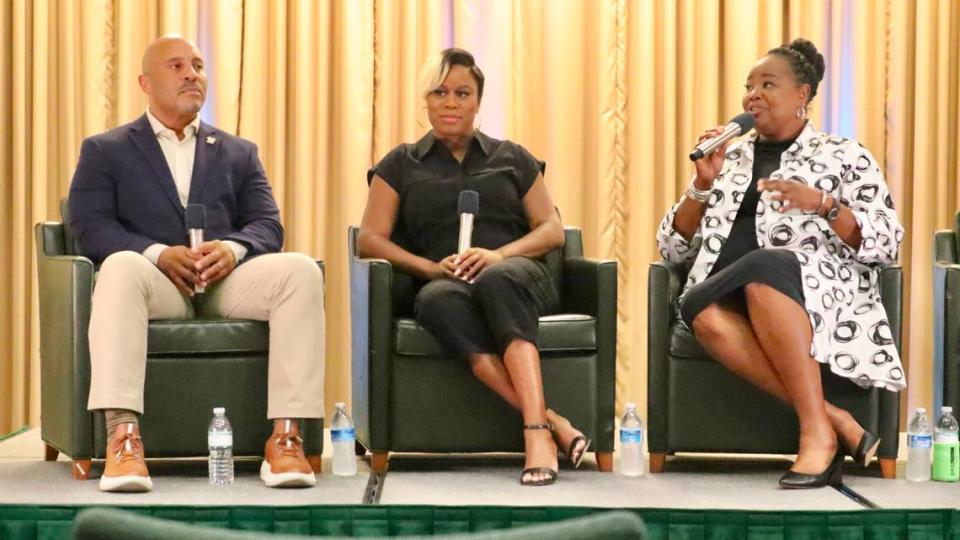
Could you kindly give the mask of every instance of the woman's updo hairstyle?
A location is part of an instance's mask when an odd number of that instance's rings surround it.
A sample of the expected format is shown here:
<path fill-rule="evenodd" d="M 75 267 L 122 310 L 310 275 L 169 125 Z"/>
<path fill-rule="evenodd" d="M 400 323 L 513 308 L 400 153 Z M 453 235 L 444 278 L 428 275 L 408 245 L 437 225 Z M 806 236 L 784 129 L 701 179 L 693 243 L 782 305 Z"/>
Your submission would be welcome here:
<path fill-rule="evenodd" d="M 422 96 L 426 97 L 445 80 L 452 66 L 461 65 L 468 69 L 477 84 L 478 101 L 482 98 L 484 83 L 484 75 L 475 62 L 473 55 L 464 49 L 456 48 L 448 48 L 426 62 L 420 74 L 419 82 Z"/>
<path fill-rule="evenodd" d="M 808 84 L 811 90 L 807 100 L 808 104 L 816 96 L 819 83 L 823 78 L 825 70 L 825 63 L 823 55 L 819 53 L 816 47 L 811 41 L 801 38 L 796 38 L 788 44 L 769 50 L 767 54 L 780 56 L 786 59 L 789 63 L 795 78 L 799 84 Z"/>

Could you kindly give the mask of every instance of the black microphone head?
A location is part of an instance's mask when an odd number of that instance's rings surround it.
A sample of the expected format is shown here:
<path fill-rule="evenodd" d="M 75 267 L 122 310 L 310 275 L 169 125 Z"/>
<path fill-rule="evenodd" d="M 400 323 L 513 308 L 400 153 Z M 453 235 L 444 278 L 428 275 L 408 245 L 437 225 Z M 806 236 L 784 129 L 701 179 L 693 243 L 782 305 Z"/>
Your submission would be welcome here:
<path fill-rule="evenodd" d="M 190 204 L 186 206 L 185 220 L 187 229 L 206 229 L 206 217 L 205 206 L 201 204 Z"/>
<path fill-rule="evenodd" d="M 740 128 L 740 134 L 744 134 L 752 129 L 755 125 L 755 119 L 753 115 L 747 112 L 744 112 L 731 119 L 730 123 L 737 124 Z"/>
<path fill-rule="evenodd" d="M 470 190 L 465 190 L 460 192 L 458 204 L 458 214 L 477 214 L 479 210 L 479 196 L 478 192 Z"/>

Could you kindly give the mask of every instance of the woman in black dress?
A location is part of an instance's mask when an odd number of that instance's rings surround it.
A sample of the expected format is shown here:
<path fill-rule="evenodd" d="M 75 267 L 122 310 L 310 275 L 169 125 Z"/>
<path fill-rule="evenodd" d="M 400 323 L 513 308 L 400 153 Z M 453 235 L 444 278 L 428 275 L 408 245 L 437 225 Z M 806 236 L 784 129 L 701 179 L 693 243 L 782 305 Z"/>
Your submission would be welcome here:
<path fill-rule="evenodd" d="M 680 307 L 682 318 L 709 354 L 736 374 L 793 406 L 799 418 L 800 436 L 797 460 L 779 483 L 786 488 L 818 487 L 840 482 L 844 448 L 863 464 L 869 463 L 879 444 L 879 438 L 859 425 L 849 412 L 824 400 L 818 362 L 858 385 L 898 391 L 905 387 L 904 374 L 878 291 L 879 270 L 895 261 L 903 233 L 882 173 L 870 153 L 853 140 L 816 131 L 805 115 L 824 72 L 824 60 L 811 42 L 799 39 L 770 51 L 755 64 L 746 81 L 742 107 L 756 118 L 755 135 L 696 161 L 696 174 L 685 195 L 666 215 L 657 234 L 661 255 L 668 260 L 692 264 Z M 719 134 L 720 128 L 703 133 L 701 140 Z"/>
<path fill-rule="evenodd" d="M 559 299 L 555 284 L 539 257 L 564 245 L 564 230 L 543 178 L 544 164 L 515 142 L 495 140 L 473 128 L 482 95 L 484 78 L 469 51 L 449 48 L 423 68 L 422 85 L 432 131 L 414 144 L 403 144 L 390 151 L 368 174 L 370 189 L 358 240 L 360 255 L 384 259 L 418 279 L 421 286 L 414 303 L 415 317 L 448 352 L 469 362 L 475 376 L 523 414 L 526 461 L 521 478 L 522 485 L 547 485 L 557 480 L 557 443 L 576 467 L 591 443 L 564 418 L 545 407 L 539 353 L 535 345 L 539 317 L 558 309 Z M 459 225 L 458 198 L 464 190 L 478 191 L 481 205 L 474 223 L 472 248 L 457 254 Z M 406 241 L 402 247 L 391 240 L 396 230 L 402 230 Z"/>

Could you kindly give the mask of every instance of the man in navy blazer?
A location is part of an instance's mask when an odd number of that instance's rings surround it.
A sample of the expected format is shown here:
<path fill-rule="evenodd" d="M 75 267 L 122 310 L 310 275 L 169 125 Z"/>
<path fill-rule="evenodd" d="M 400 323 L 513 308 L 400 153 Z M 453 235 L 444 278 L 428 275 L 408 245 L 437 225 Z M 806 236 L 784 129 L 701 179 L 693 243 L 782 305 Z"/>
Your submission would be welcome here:
<path fill-rule="evenodd" d="M 104 412 L 108 430 L 107 461 L 99 487 L 106 491 L 147 491 L 152 489 L 136 418 L 142 410 L 148 320 L 199 315 L 270 321 L 268 413 L 275 430 L 266 443 L 260 478 L 270 487 L 313 486 L 316 478 L 303 452 L 298 419 L 323 417 L 324 356 L 323 276 L 314 261 L 303 254 L 281 253 L 283 234 L 279 212 L 254 144 L 200 122 L 198 114 L 207 95 L 203 56 L 192 42 L 170 35 L 150 44 L 144 54 L 139 84 L 150 100 L 148 110 L 138 120 L 84 140 L 70 191 L 69 218 L 84 254 L 100 266 L 93 296 L 89 330 L 91 381 L 88 408 Z M 189 247 L 185 208 L 196 203 L 206 208 L 205 242 L 194 248 Z M 205 290 L 203 302 L 193 303 L 194 291 Z"/>

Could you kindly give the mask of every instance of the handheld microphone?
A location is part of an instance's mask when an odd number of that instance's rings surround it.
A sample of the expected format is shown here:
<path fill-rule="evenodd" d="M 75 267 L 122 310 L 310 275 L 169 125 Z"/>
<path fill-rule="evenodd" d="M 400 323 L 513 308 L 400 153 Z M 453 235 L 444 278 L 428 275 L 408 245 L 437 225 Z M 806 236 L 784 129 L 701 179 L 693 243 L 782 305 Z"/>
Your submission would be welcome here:
<path fill-rule="evenodd" d="M 206 214 L 204 205 L 200 204 L 189 204 L 186 208 L 185 219 L 187 230 L 188 228 L 189 241 L 191 249 L 198 249 L 204 241 L 204 235 L 203 231 L 206 226 Z M 206 288 L 195 283 L 194 288 L 194 293 L 204 293 Z"/>
<path fill-rule="evenodd" d="M 474 218 L 479 209 L 479 196 L 478 192 L 470 190 L 465 190 L 460 193 L 458 203 L 458 213 L 460 216 L 460 226 L 458 248 L 458 253 L 462 253 L 471 247 L 472 231 Z"/>
<path fill-rule="evenodd" d="M 698 144 L 693 152 L 689 154 L 690 161 L 695 161 L 702 158 L 715 150 L 731 139 L 747 132 L 753 128 L 755 124 L 755 118 L 749 113 L 745 112 L 733 117 L 726 126 L 721 134 L 703 141 Z"/>

